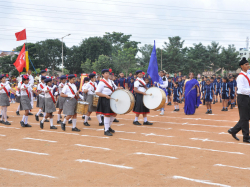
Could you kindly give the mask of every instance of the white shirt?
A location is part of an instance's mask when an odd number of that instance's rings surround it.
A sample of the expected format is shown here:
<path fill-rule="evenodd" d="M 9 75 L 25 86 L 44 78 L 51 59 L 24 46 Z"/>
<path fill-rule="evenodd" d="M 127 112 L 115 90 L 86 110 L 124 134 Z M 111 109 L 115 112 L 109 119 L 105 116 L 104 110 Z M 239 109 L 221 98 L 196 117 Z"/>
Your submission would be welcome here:
<path fill-rule="evenodd" d="M 143 78 L 140 78 L 138 76 L 134 84 L 134 87 L 138 89 L 138 91 L 145 92 L 146 92 L 146 89 L 144 87 L 140 87 L 143 86 L 141 82 L 140 84 L 139 79 L 142 83 L 143 82 L 144 85 L 146 85 L 145 80 L 144 82 Z"/>
<path fill-rule="evenodd" d="M 23 81 L 19 82 L 17 87 L 19 88 L 17 89 L 21 89 L 22 82 Z"/>
<path fill-rule="evenodd" d="M 60 95 L 62 91 L 64 86 L 66 85 L 61 82 L 58 87 L 58 91 Z"/>
<path fill-rule="evenodd" d="M 86 94 L 93 95 L 95 94 L 95 92 L 94 85 L 95 87 L 96 89 L 97 87 L 97 83 L 95 82 L 89 81 L 86 85 L 84 89 L 84 90 L 88 90 L 88 93 Z M 92 86 L 93 84 L 94 86 Z"/>
<path fill-rule="evenodd" d="M 68 97 L 72 97 L 76 95 L 72 93 L 68 85 L 69 84 L 74 92 L 75 94 L 77 91 L 77 89 L 74 83 L 73 84 L 69 83 L 67 84 L 63 87 L 61 94 L 62 93 L 63 93 L 67 95 Z"/>
<path fill-rule="evenodd" d="M 46 98 L 51 98 L 50 94 L 48 93 L 50 92 L 46 92 L 44 91 L 47 91 L 49 87 L 49 89 L 53 97 L 53 91 L 54 87 L 45 86 L 43 90 L 44 93 L 45 92 L 45 97 Z"/>
<path fill-rule="evenodd" d="M 240 74 L 237 78 L 236 83 L 237 81 L 237 87 L 238 89 L 237 94 L 248 95 L 250 95 L 250 88 L 249 83 L 245 76 L 241 75 Z M 248 74 L 243 71 L 240 72 L 244 74 L 250 79 L 250 74 Z"/>
<path fill-rule="evenodd" d="M 29 84 L 34 85 L 34 79 L 32 75 L 28 75 L 29 77 Z"/>
<path fill-rule="evenodd" d="M 99 92 L 106 95 L 110 95 L 112 94 L 112 90 L 108 88 L 104 82 L 100 81 L 97 87 L 96 92 Z M 110 86 L 111 87 L 112 87 L 114 91 L 115 89 L 116 91 L 117 87 L 112 80 L 109 79 L 107 80 L 103 78 L 103 80 L 107 82 Z"/>
<path fill-rule="evenodd" d="M 32 89 L 30 85 L 31 84 L 22 84 L 21 86 L 21 96 L 23 96 L 28 95 L 26 91 L 27 90 L 22 90 L 22 89 L 26 87 L 27 88 L 28 86 L 28 89 L 27 89 L 29 93 L 30 97 L 31 95 Z"/>
<path fill-rule="evenodd" d="M 163 84 L 160 84 L 160 87 L 163 88 L 167 88 L 168 86 L 168 80 L 166 76 L 165 79 L 166 77 L 166 81 L 163 81 Z M 164 77 L 163 75 L 162 80 Z"/>
<path fill-rule="evenodd" d="M 0 83 L 1 88 L 2 86 L 6 86 L 5 87 L 8 93 L 11 88 L 9 84 L 10 83 Z M 2 90 L 0 90 L 1 95 L 2 93 L 6 93 L 4 89 L 4 87 Z"/>
<path fill-rule="evenodd" d="M 44 95 L 44 90 L 43 89 L 46 87 L 46 84 L 45 83 L 43 83 L 42 82 L 38 84 L 38 86 L 37 89 L 38 91 L 43 91 L 39 95 Z M 42 87 L 41 87 L 42 84 Z M 42 87 L 44 87 L 42 88 Z"/>
<path fill-rule="evenodd" d="M 18 84 L 20 82 L 22 82 L 22 78 L 21 75 L 17 77 Z"/>

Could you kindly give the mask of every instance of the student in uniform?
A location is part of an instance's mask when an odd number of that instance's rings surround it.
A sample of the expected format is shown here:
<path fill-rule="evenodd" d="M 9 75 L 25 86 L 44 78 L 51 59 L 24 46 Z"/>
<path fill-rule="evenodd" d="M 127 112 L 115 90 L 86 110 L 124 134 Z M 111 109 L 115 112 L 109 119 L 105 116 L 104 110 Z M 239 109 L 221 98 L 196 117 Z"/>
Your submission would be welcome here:
<path fill-rule="evenodd" d="M 218 102 L 218 95 L 220 99 L 220 104 L 222 102 L 221 97 L 221 81 L 220 83 L 221 80 L 218 76 L 217 81 L 215 86 L 216 86 L 215 98 L 216 96 L 216 102 Z"/>
<path fill-rule="evenodd" d="M 206 78 L 206 84 L 204 88 L 205 101 L 206 101 L 207 110 L 206 114 L 212 114 L 211 103 L 213 99 L 214 92 L 213 85 L 208 78 L 207 80 Z"/>
<path fill-rule="evenodd" d="M 32 88 L 30 84 L 29 83 L 29 76 L 27 75 L 23 75 L 21 89 L 20 109 L 21 110 L 25 110 L 25 114 L 24 114 L 21 122 L 20 123 L 22 127 L 30 127 L 32 126 L 28 124 L 28 118 L 29 112 L 32 108 L 30 101 L 31 101 L 32 93 L 32 92 L 35 93 Z"/>
<path fill-rule="evenodd" d="M 22 80 L 17 84 L 16 99 L 17 104 L 18 103 L 20 103 L 21 96 L 20 93 L 21 95 L 21 90 Z M 19 104 L 17 110 L 16 111 L 16 115 L 20 116 L 18 115 L 20 115 L 19 110 L 20 112 L 20 104 Z"/>
<path fill-rule="evenodd" d="M 6 75 L 2 74 L 4 75 L 0 75 L 0 82 L 1 80 L 0 87 L 0 103 L 2 116 L 1 117 L 0 123 L 4 124 L 5 125 L 10 125 L 12 124 L 7 121 L 7 107 L 10 106 L 9 97 L 9 93 L 10 91 L 14 93 L 16 93 L 16 91 L 10 87 L 9 83 L 6 80 Z"/>
<path fill-rule="evenodd" d="M 162 69 L 159 73 L 160 78 L 161 77 L 163 82 L 161 83 L 163 84 L 158 83 L 157 86 L 163 90 L 165 92 L 166 96 L 167 96 L 168 93 L 166 89 L 168 86 L 168 81 L 166 77 L 164 76 L 164 72 Z M 164 107 L 160 109 L 161 111 L 160 115 L 164 115 L 165 108 L 165 104 L 164 103 Z"/>
<path fill-rule="evenodd" d="M 116 114 L 111 110 L 110 105 L 110 96 L 114 90 L 119 89 L 121 89 L 121 87 L 117 87 L 109 78 L 109 70 L 107 69 L 103 69 L 101 73 L 102 73 L 103 79 L 101 79 L 97 87 L 96 91 L 96 95 L 100 96 L 99 97 L 97 108 L 97 114 L 103 114 L 104 116 L 104 135 L 109 136 L 113 136 L 113 134 L 111 134 L 116 132 L 111 128 L 111 125 L 114 120 L 116 116 Z"/>
<path fill-rule="evenodd" d="M 50 129 L 56 129 L 58 128 L 53 125 L 53 112 L 55 112 L 56 111 L 55 104 L 56 103 L 53 95 L 53 91 L 56 86 L 55 84 L 52 88 L 52 80 L 51 78 L 47 78 L 43 81 L 47 84 L 46 85 L 43 89 L 43 90 L 45 94 L 45 110 L 46 116 L 40 122 L 40 128 L 43 129 L 44 125 L 44 123 L 45 119 L 50 118 Z"/>
<path fill-rule="evenodd" d="M 222 96 L 222 101 L 223 109 L 220 111 L 228 111 L 228 110 L 227 106 L 230 92 L 230 87 L 229 89 L 227 77 L 224 77 L 222 80 L 221 90 Z"/>
<path fill-rule="evenodd" d="M 120 76 L 120 78 L 118 80 L 118 87 L 123 87 L 124 89 L 128 89 L 128 83 L 126 78 L 125 78 L 123 73 L 121 71 Z"/>
<path fill-rule="evenodd" d="M 239 138 L 235 135 L 241 130 L 242 130 L 243 136 L 243 142 L 248 143 L 250 143 L 249 130 L 249 118 L 250 104 L 249 100 L 250 90 L 250 84 L 249 75 L 247 72 L 249 68 L 249 64 L 245 57 L 243 57 L 239 64 L 241 68 L 241 72 L 237 78 L 237 86 L 238 90 L 237 91 L 237 95 L 239 114 L 240 119 L 239 120 L 237 124 L 232 128 L 228 130 L 228 133 L 232 135 L 233 137 L 234 138 L 239 141 Z"/>
<path fill-rule="evenodd" d="M 113 79 L 114 81 L 114 73 L 111 73 L 112 71 L 112 69 L 109 70 L 111 70 L 109 77 L 109 78 L 114 84 Z M 113 122 L 118 122 L 120 121 L 115 118 Z M 104 120 L 104 116 L 102 120 L 103 121 Z"/>
<path fill-rule="evenodd" d="M 216 81 L 213 76 L 212 78 L 211 76 L 211 80 L 210 83 L 212 86 L 214 93 L 215 91 L 216 87 L 215 89 L 216 85 Z M 215 96 L 213 93 L 213 96 L 212 103 L 215 104 Z"/>
<path fill-rule="evenodd" d="M 117 75 L 114 75 L 114 80 L 113 81 L 116 86 L 118 86 L 118 82 Z"/>
<path fill-rule="evenodd" d="M 77 116 L 76 109 L 77 105 L 77 101 L 78 97 L 81 97 L 82 99 L 84 98 L 80 95 L 79 94 L 79 90 L 78 92 L 75 84 L 74 84 L 76 79 L 74 74 L 72 74 L 68 76 L 69 83 L 66 84 L 63 88 L 61 93 L 61 97 L 65 97 L 66 99 L 63 105 L 63 111 L 64 115 L 68 115 L 64 118 L 64 120 L 61 124 L 61 128 L 64 132 L 65 130 L 66 122 L 71 118 L 72 118 L 72 122 L 73 128 L 72 126 L 72 131 L 76 131 L 78 132 L 81 130 L 76 127 Z"/>
<path fill-rule="evenodd" d="M 45 76 L 41 76 L 41 81 L 38 85 L 37 90 L 38 97 L 37 98 L 37 103 L 36 107 L 40 108 L 39 109 L 38 113 L 35 116 L 36 121 L 39 121 L 39 116 L 41 117 L 45 117 L 46 114 L 44 110 L 45 102 L 45 94 L 43 90 L 44 89 L 46 85 L 44 81 L 46 78 Z M 41 116 L 42 112 L 44 112 L 43 116 L 42 114 Z M 45 122 L 49 122 L 47 119 Z"/>
<path fill-rule="evenodd" d="M 41 70 L 39 78 L 39 83 L 41 83 L 41 78 L 42 76 L 46 77 L 47 75 L 47 71 L 45 70 Z"/>
<path fill-rule="evenodd" d="M 182 103 L 183 92 L 184 82 L 183 82 L 181 77 L 178 77 L 178 86 L 180 93 L 180 101 L 178 102 Z M 180 71 L 179 74 L 180 76 Z"/>
<path fill-rule="evenodd" d="M 178 82 L 174 82 L 173 85 L 174 85 L 173 90 L 173 95 L 174 109 L 175 107 L 174 111 L 179 111 L 179 107 L 180 99 L 179 100 L 181 92 L 179 87 Z"/>
<path fill-rule="evenodd" d="M 168 94 L 167 98 L 168 96 L 168 104 L 166 105 L 171 105 L 171 96 L 173 88 L 173 85 L 171 77 L 168 77 L 168 87 L 167 88 Z"/>
<path fill-rule="evenodd" d="M 62 123 L 61 118 L 61 114 L 63 109 L 63 105 L 66 99 L 65 97 L 61 97 L 60 95 L 62 92 L 62 90 L 66 83 L 67 77 L 64 75 L 63 74 L 60 78 L 60 82 L 61 81 L 58 87 L 58 94 L 59 96 L 56 103 L 56 108 L 59 108 L 58 112 L 57 123 L 57 124 L 61 124 Z"/>
<path fill-rule="evenodd" d="M 96 93 L 97 83 L 95 82 L 96 78 L 95 79 L 96 74 L 92 73 L 88 75 L 90 80 L 84 88 L 84 91 L 87 91 L 86 103 L 87 101 L 89 104 L 88 112 L 86 116 L 85 114 L 85 120 L 83 124 L 86 126 L 90 126 L 88 122 L 88 118 L 89 118 L 92 112 L 96 112 L 97 108 L 98 107 L 93 106 L 93 97 Z M 103 126 L 104 125 L 101 119 L 101 118 L 100 114 L 96 113 L 96 116 L 98 120 L 99 124 L 99 126 Z"/>
<path fill-rule="evenodd" d="M 89 81 L 89 78 L 87 77 L 85 77 L 83 82 L 84 82 L 82 86 L 82 88 L 83 100 L 86 101 L 88 90 L 87 92 L 86 87 Z M 85 119 L 85 115 L 84 116 L 83 114 L 82 119 Z M 90 116 L 88 119 L 89 120 L 91 120 Z M 99 84 L 98 82 L 97 85 Z"/>
<path fill-rule="evenodd" d="M 130 81 L 130 85 L 129 90 L 135 97 L 134 88 L 134 78 L 131 78 Z"/>
<path fill-rule="evenodd" d="M 146 95 L 146 89 L 147 89 L 145 81 L 143 79 L 143 75 L 141 70 L 138 70 L 137 72 L 136 70 L 137 78 L 134 84 L 134 90 L 136 94 L 136 98 L 135 105 L 133 111 L 136 115 L 135 119 L 133 123 L 135 125 L 142 125 L 138 122 L 138 118 L 140 114 L 142 114 L 144 119 L 144 121 L 143 125 L 153 125 L 153 123 L 150 123 L 147 119 L 147 114 L 149 113 L 149 109 L 144 106 L 143 101 L 143 95 Z"/>
<path fill-rule="evenodd" d="M 232 110 L 235 105 L 235 101 L 234 99 L 235 97 L 235 93 L 236 89 L 234 89 L 238 87 L 237 86 L 235 82 L 234 81 L 233 77 L 229 77 L 229 80 L 228 85 L 230 89 L 230 95 L 229 96 L 231 107 Z"/>
<path fill-rule="evenodd" d="M 172 80 L 174 81 L 172 82 L 178 82 L 178 80 L 177 73 L 174 73 L 174 76 Z"/>
<path fill-rule="evenodd" d="M 146 87 L 149 88 L 151 87 L 151 83 L 150 83 L 148 78 L 145 78 Z"/>

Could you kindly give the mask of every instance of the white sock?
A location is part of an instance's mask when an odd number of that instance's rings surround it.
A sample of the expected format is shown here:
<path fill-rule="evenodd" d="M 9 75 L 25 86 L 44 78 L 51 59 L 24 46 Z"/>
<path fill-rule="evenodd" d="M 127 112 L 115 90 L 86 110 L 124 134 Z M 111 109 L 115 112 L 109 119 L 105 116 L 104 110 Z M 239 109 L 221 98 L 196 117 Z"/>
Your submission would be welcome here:
<path fill-rule="evenodd" d="M 51 118 L 50 121 L 50 126 L 53 126 L 53 118 Z"/>
<path fill-rule="evenodd" d="M 97 118 L 99 123 L 102 123 L 101 116 L 100 115 L 96 115 Z"/>
<path fill-rule="evenodd" d="M 67 121 L 66 118 L 65 116 L 63 123 L 66 124 Z"/>
<path fill-rule="evenodd" d="M 23 115 L 22 122 L 26 121 L 25 120 L 25 117 L 27 116 Z"/>
<path fill-rule="evenodd" d="M 89 117 L 89 116 L 86 115 L 85 117 L 85 121 L 83 122 L 87 122 Z"/>
<path fill-rule="evenodd" d="M 2 115 L 1 120 L 2 122 L 3 120 L 4 115 L 3 117 L 2 113 L 3 114 L 2 110 L 4 109 L 1 109 L 1 115 Z"/>
<path fill-rule="evenodd" d="M 6 105 L 3 109 L 3 115 L 2 115 L 6 123 L 7 119 L 7 107 Z"/>
<path fill-rule="evenodd" d="M 179 109 L 179 105 L 177 105 L 177 109 Z"/>
<path fill-rule="evenodd" d="M 43 124 L 45 120 L 45 117 L 43 117 L 43 119 L 41 121 Z"/>
<path fill-rule="evenodd" d="M 57 122 L 58 121 L 60 120 L 60 114 L 58 114 Z"/>
<path fill-rule="evenodd" d="M 135 117 L 135 121 L 138 121 L 138 117 Z"/>
<path fill-rule="evenodd" d="M 77 119 L 72 119 L 72 124 L 74 129 L 76 127 L 76 123 Z"/>
<path fill-rule="evenodd" d="M 19 103 L 17 110 L 18 112 L 20 109 L 20 105 Z"/>
<path fill-rule="evenodd" d="M 25 116 L 25 120 L 24 124 L 27 124 L 28 120 L 28 116 Z"/>
<path fill-rule="evenodd" d="M 112 116 L 110 118 L 110 123 L 109 127 L 111 127 L 111 125 L 113 122 L 115 118 L 116 117 Z"/>
<path fill-rule="evenodd" d="M 147 122 L 147 117 L 144 117 L 144 122 Z"/>
<path fill-rule="evenodd" d="M 38 112 L 36 115 L 39 116 L 41 114 L 42 110 L 40 108 Z"/>
<path fill-rule="evenodd" d="M 47 113 L 45 111 L 44 113 L 44 117 L 45 117 Z"/>
<path fill-rule="evenodd" d="M 177 109 L 176 105 L 174 105 L 175 109 Z"/>
<path fill-rule="evenodd" d="M 82 115 L 82 117 L 85 117 L 85 115 Z"/>
<path fill-rule="evenodd" d="M 104 121 L 105 131 L 109 130 L 110 121 L 110 117 L 104 117 Z"/>

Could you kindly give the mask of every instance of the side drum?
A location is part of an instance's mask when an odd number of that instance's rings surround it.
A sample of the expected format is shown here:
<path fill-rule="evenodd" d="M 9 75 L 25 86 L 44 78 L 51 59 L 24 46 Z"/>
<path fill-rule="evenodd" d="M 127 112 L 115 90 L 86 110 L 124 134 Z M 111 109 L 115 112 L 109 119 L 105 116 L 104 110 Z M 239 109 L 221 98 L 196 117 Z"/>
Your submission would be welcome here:
<path fill-rule="evenodd" d="M 147 107 L 148 109 L 157 110 L 158 110 L 164 107 L 166 100 L 166 96 L 165 92 L 161 89 L 157 87 L 153 87 L 149 88 L 146 92 L 147 95 L 144 95 L 143 98 L 143 102 L 146 108 Z"/>
<path fill-rule="evenodd" d="M 133 94 L 127 90 L 121 89 L 122 90 L 117 90 L 112 93 L 110 97 L 111 97 L 110 102 L 110 106 L 112 111 L 117 114 L 126 114 L 130 112 L 131 112 L 134 107 L 135 103 L 135 99 Z"/>
<path fill-rule="evenodd" d="M 93 106 L 96 107 L 97 107 L 98 102 L 99 98 L 99 96 L 95 95 L 93 95 Z"/>
<path fill-rule="evenodd" d="M 76 112 L 77 114 L 86 115 L 88 111 L 89 103 L 87 102 L 78 101 L 77 103 L 77 107 Z"/>

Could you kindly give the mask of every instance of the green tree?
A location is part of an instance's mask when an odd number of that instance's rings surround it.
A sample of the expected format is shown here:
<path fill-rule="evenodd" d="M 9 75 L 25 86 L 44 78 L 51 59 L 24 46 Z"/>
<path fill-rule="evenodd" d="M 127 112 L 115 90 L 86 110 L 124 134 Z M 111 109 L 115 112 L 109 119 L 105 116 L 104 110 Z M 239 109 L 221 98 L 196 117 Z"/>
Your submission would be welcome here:
<path fill-rule="evenodd" d="M 14 57 L 13 59 L 9 54 L 8 56 L 4 56 L 0 58 L 0 66 L 1 74 L 5 74 L 18 75 L 18 72 L 13 64 L 15 61 Z"/>
<path fill-rule="evenodd" d="M 214 41 L 210 44 L 212 45 L 208 45 L 207 48 L 209 55 L 209 67 L 215 72 L 217 71 L 220 66 L 219 64 L 221 64 L 221 57 L 220 53 L 221 47 L 219 44 Z"/>
<path fill-rule="evenodd" d="M 92 64 L 91 60 L 89 59 L 87 59 L 86 62 L 85 62 L 81 64 L 81 68 L 84 73 L 89 73 L 93 71 Z"/>
<path fill-rule="evenodd" d="M 233 70 L 231 71 L 236 70 L 239 68 L 239 64 L 238 66 L 240 60 L 239 53 L 236 49 L 234 45 L 228 45 L 228 48 L 222 47 L 222 51 L 220 55 L 221 55 L 221 60 L 219 66 L 222 70 L 224 68 L 226 71 Z"/>
<path fill-rule="evenodd" d="M 153 45 L 149 44 L 150 45 L 146 44 L 144 46 L 140 47 L 139 52 L 140 50 L 141 56 L 141 58 L 139 58 L 138 66 L 140 69 L 145 67 L 147 70 L 149 63 L 153 47 Z"/>
<path fill-rule="evenodd" d="M 72 46 L 71 48 L 67 48 L 67 52 L 66 59 L 64 64 L 65 68 L 69 70 L 71 72 L 69 73 L 73 73 L 76 74 L 81 73 L 81 68 L 80 68 L 83 61 L 82 60 L 80 51 L 79 46 Z"/>
<path fill-rule="evenodd" d="M 110 57 L 104 55 L 100 55 L 98 59 L 99 60 L 97 60 L 94 62 L 92 67 L 94 71 L 95 70 L 97 73 L 101 74 L 102 69 L 109 69 L 109 68 L 113 69 L 113 64 L 111 62 Z"/>

